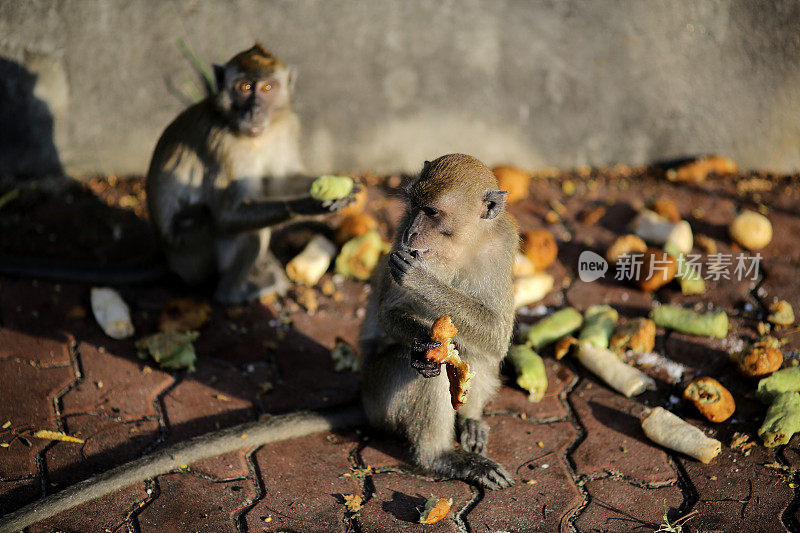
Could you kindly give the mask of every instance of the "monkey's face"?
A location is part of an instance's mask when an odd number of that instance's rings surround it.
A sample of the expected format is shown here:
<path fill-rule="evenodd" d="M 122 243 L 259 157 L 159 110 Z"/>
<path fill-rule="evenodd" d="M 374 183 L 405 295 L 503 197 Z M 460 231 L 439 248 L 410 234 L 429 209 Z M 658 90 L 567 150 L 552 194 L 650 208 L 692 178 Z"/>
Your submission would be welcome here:
<path fill-rule="evenodd" d="M 503 194 L 498 191 L 486 191 L 486 195 L 479 197 L 455 193 L 442 195 L 433 201 L 428 201 L 412 196 L 408 196 L 408 205 L 400 238 L 400 243 L 403 248 L 415 252 L 432 265 L 449 270 L 460 269 L 483 246 L 486 236 L 490 234 L 497 215 L 502 209 Z"/>
<path fill-rule="evenodd" d="M 240 134 L 254 137 L 262 134 L 269 127 L 271 116 L 276 110 L 288 106 L 289 102 L 289 76 L 286 68 L 280 68 L 273 71 L 251 71 L 243 70 L 233 65 L 227 65 L 225 69 L 217 101 L 223 112 L 227 114 L 232 128 Z"/>

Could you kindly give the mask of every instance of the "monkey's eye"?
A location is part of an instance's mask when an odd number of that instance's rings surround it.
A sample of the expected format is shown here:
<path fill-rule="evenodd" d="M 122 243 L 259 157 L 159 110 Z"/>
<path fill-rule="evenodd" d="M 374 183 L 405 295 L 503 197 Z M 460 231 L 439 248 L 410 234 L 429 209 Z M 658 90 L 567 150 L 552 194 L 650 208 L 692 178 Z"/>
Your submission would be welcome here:
<path fill-rule="evenodd" d="M 272 85 L 270 84 L 264 84 L 262 87 L 262 91 L 264 92 L 268 92 L 272 89 Z"/>
<path fill-rule="evenodd" d="M 425 206 L 421 208 L 421 209 L 425 215 L 431 218 L 435 218 L 436 217 L 440 214 L 439 211 L 434 208 L 427 206 Z"/>
<path fill-rule="evenodd" d="M 241 93 L 249 93 L 252 89 L 252 83 L 248 81 L 242 81 L 238 82 L 236 86 L 237 91 Z"/>

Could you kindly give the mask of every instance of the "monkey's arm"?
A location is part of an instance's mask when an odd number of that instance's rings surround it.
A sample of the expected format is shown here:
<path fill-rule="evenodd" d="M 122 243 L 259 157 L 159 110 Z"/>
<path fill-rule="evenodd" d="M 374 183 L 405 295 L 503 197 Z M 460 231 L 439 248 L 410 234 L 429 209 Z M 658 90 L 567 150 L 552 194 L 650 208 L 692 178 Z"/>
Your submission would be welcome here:
<path fill-rule="evenodd" d="M 156 477 L 200 460 L 244 448 L 257 448 L 265 444 L 303 436 L 327 430 L 340 429 L 362 425 L 366 420 L 361 407 L 341 407 L 315 412 L 308 411 L 291 413 L 247 423 L 199 436 L 125 464 L 76 484 L 42 500 L 36 501 L 14 512 L 0 518 L 0 533 L 15 532 L 88 501 L 101 497 L 138 482 Z"/>
<path fill-rule="evenodd" d="M 420 299 L 430 311 L 434 319 L 446 314 L 450 316 L 459 333 L 457 342 L 474 349 L 481 353 L 506 353 L 508 346 L 508 336 L 505 332 L 510 331 L 510 324 L 506 324 L 500 311 L 490 308 L 486 303 L 467 294 L 443 282 L 429 272 L 420 259 L 406 251 L 396 251 L 391 254 L 389 263 L 393 276 L 397 282 Z"/>

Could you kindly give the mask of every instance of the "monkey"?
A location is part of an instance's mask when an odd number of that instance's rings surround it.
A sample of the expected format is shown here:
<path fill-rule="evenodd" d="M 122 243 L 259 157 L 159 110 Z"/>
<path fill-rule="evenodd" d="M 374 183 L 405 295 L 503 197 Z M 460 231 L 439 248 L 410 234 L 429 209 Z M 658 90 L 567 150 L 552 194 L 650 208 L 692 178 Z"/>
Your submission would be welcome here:
<path fill-rule="evenodd" d="M 154 264 L 118 265 L 82 265 L 39 260 L 32 258 L 0 257 L 0 273 L 17 276 L 107 284 L 135 284 L 165 280 L 171 271 L 189 285 L 215 283 L 214 299 L 223 304 L 241 304 L 273 292 L 282 294 L 288 289 L 288 281 L 280 264 L 268 249 L 272 226 L 303 216 L 321 215 L 337 211 L 354 201 L 358 184 L 347 198 L 330 202 L 319 202 L 307 194 L 291 198 L 286 195 L 309 185 L 299 148 L 300 121 L 291 108 L 291 95 L 296 78 L 296 69 L 287 66 L 257 41 L 252 47 L 235 55 L 223 65 L 213 65 L 217 92 L 184 110 L 163 131 L 153 152 L 146 179 L 147 206 L 162 255 Z"/>
<path fill-rule="evenodd" d="M 484 406 L 499 385 L 499 363 L 507 351 L 514 319 L 511 267 L 518 237 L 515 225 L 504 209 L 506 191 L 500 191 L 493 174 L 483 164 L 470 156 L 453 154 L 425 164 L 419 178 L 406 188 L 407 206 L 391 253 L 383 258 L 375 273 L 370 300 L 359 343 L 362 354 L 362 401 L 357 405 L 338 406 L 324 411 L 301 411 L 274 416 L 209 433 L 145 456 L 85 480 L 0 518 L 0 533 L 15 531 L 86 502 L 146 479 L 153 478 L 199 460 L 247 447 L 253 447 L 328 430 L 339 430 L 368 424 L 403 434 L 412 441 L 412 460 L 419 466 L 439 475 L 457 478 L 493 489 L 510 486 L 514 480 L 500 464 L 484 456 L 489 429 L 481 417 Z M 428 337 L 433 320 L 444 314 L 450 315 L 459 331 L 454 340 L 462 356 L 476 372 L 467 402 L 457 414 L 451 409 L 447 381 L 439 365 L 429 363 L 424 356 L 426 350 L 439 346 Z M 457 431 L 461 449 L 452 446 Z"/>
<path fill-rule="evenodd" d="M 499 367 L 508 350 L 515 315 L 511 269 L 519 238 L 515 224 L 504 208 L 507 191 L 501 191 L 492 172 L 475 158 L 453 153 L 425 163 L 420 176 L 404 189 L 407 206 L 390 255 L 385 256 L 376 273 L 360 341 L 362 360 L 362 400 L 369 423 L 377 428 L 400 434 L 410 441 L 412 462 L 428 471 L 498 490 L 514 484 L 511 475 L 499 464 L 485 456 L 489 427 L 481 418 L 484 406 L 499 386 Z M 429 337 L 432 324 L 441 315 L 449 315 L 459 332 L 453 340 L 456 348 L 475 373 L 466 404 L 455 413 L 450 404 L 448 380 L 440 365 L 426 360 L 425 352 L 441 345 Z M 462 447 L 454 448 L 453 441 L 457 437 Z"/>
<path fill-rule="evenodd" d="M 275 197 L 291 185 L 289 181 L 305 173 L 299 150 L 299 121 L 289 105 L 296 72 L 258 43 L 233 57 L 224 65 L 214 65 L 217 92 L 182 112 L 164 131 L 155 148 L 147 175 L 146 186 L 148 209 L 169 268 L 190 286 L 216 280 L 214 299 L 224 304 L 240 304 L 271 293 L 283 294 L 288 287 L 288 281 L 279 263 L 269 250 L 270 227 L 299 216 L 324 214 L 339 210 L 354 201 L 353 193 L 339 201 L 320 202 L 308 195 L 287 199 Z"/>

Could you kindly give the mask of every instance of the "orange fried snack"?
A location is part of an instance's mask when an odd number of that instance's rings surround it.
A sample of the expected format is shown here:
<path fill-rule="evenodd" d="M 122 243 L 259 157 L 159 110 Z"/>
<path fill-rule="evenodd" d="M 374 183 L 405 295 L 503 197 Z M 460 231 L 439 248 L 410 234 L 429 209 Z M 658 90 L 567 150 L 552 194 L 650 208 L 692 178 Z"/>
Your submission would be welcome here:
<path fill-rule="evenodd" d="M 458 352 L 452 344 L 452 339 L 458 332 L 448 315 L 444 315 L 436 320 L 432 326 L 431 339 L 441 343 L 440 347 L 427 351 L 426 356 L 430 361 L 446 364 L 446 370 L 450 385 L 451 403 L 454 409 L 457 409 L 466 403 L 471 380 L 474 374 L 467 363 L 460 358 Z"/>

